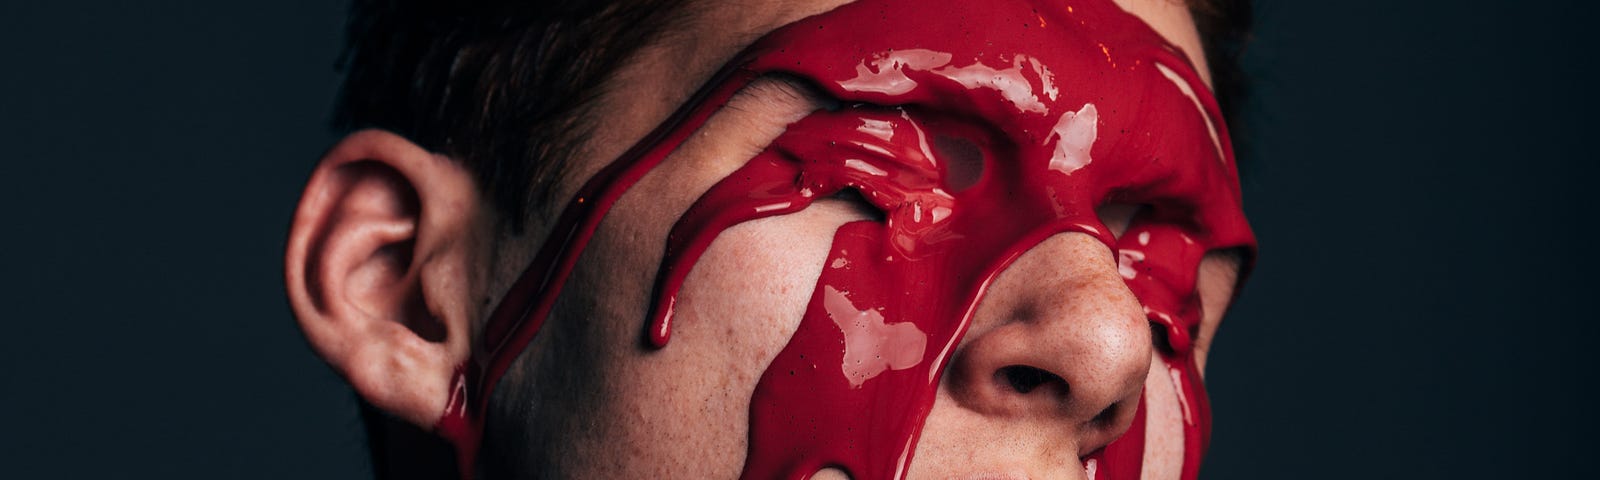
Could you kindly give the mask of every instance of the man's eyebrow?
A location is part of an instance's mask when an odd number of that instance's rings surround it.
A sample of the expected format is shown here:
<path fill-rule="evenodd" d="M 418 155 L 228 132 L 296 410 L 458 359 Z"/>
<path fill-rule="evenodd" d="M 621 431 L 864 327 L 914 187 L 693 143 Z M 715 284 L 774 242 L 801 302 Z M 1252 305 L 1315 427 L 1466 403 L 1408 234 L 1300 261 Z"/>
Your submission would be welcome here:
<path fill-rule="evenodd" d="M 808 80 L 794 75 L 779 72 L 763 74 L 738 91 L 731 97 L 723 108 L 738 110 L 746 104 L 740 99 L 752 99 L 760 101 L 777 101 L 781 103 L 810 103 L 823 110 L 837 110 L 841 102 Z M 780 98 L 769 98 L 769 96 L 777 96 Z"/>

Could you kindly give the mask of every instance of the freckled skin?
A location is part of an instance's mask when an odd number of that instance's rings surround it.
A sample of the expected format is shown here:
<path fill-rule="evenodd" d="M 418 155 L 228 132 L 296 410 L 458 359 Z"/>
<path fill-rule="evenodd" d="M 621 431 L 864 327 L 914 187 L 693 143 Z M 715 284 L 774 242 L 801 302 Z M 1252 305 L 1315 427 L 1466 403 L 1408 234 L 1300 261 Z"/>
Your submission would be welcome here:
<path fill-rule="evenodd" d="M 1082 458 L 1097 463 L 1097 478 L 1138 478 L 1153 449 L 1146 450 L 1140 386 L 1168 380 L 1186 416 L 1159 409 L 1162 419 L 1187 418 L 1179 428 L 1182 477 L 1194 478 L 1208 422 L 1190 333 L 1203 323 L 1196 274 L 1207 251 L 1254 245 L 1239 208 L 1231 155 L 1215 112 L 1199 74 L 1157 33 L 1108 2 L 1075 2 L 1076 11 L 1035 13 L 1027 7 L 931 10 L 904 2 L 865 1 L 781 30 L 753 46 L 674 121 L 592 178 L 569 206 L 544 250 L 486 325 L 484 352 L 462 368 L 460 387 L 438 429 L 472 459 L 491 390 L 548 318 L 645 319 L 576 334 L 593 349 L 639 348 L 645 339 L 660 350 L 605 355 L 592 398 L 601 429 L 587 423 L 563 442 L 572 453 L 626 444 L 628 461 L 648 470 L 571 458 L 550 459 L 562 475 L 729 476 L 742 469 L 746 478 L 805 478 L 830 465 L 862 479 L 997 473 L 1083 475 Z M 915 325 L 926 341 L 913 366 L 898 362 L 858 379 L 845 378 L 839 328 L 826 307 L 830 288 L 862 311 L 880 311 L 886 325 Z M 1023 77 L 1041 108 L 1022 108 L 1015 90 L 963 82 L 939 69 L 972 64 L 1007 67 L 1023 53 L 1072 44 L 1040 58 L 1064 91 L 1048 101 L 1041 69 Z M 954 54 L 950 60 L 900 72 L 917 86 L 892 93 L 845 88 L 857 66 L 911 43 Z M 942 135 L 967 138 L 984 150 L 984 180 L 953 194 L 942 154 L 924 149 L 917 140 Z M 831 151 L 817 142 L 859 136 L 865 120 L 891 124 L 898 134 L 876 145 L 894 156 Z M 1057 145 L 1083 134 L 1051 129 L 1091 110 L 1098 124 L 1085 160 L 1062 161 Z M 903 19 L 960 19 L 956 26 L 900 34 L 855 25 L 886 10 Z M 1042 370 L 1062 382 L 1031 394 L 994 385 L 999 371 L 1014 365 Z M 758 80 L 771 73 L 792 75 L 851 106 L 839 112 L 819 112 L 812 94 Z M 722 427 L 708 433 L 684 428 L 659 405 L 689 406 Z M 1109 224 L 1095 210 L 1116 202 L 1152 205 Z M 1175 355 L 1151 354 L 1148 321 L 1167 329 Z M 958 39 L 968 29 L 1014 42 L 979 49 Z M 952 439 L 1007 449 L 1009 459 L 965 451 Z M 1153 66 L 1164 64 L 1201 99 L 1188 98 Z M 853 205 L 829 197 L 841 189 L 859 190 L 871 205 Z M 761 89 L 785 90 L 791 101 L 759 106 Z M 798 420 L 829 425 L 826 435 L 780 424 Z M 1130 276 L 1117 259 L 1130 250 L 1143 253 Z M 819 375 L 796 381 L 789 372 L 817 362 Z M 1053 22 L 1068 39 L 1037 33 Z M 672 453 L 674 446 L 695 445 L 689 458 Z M 667 238 L 664 251 L 639 238 Z M 730 148 L 724 138 L 755 138 Z M 1035 17 L 1040 24 L 1001 28 Z M 854 35 L 828 37 L 828 27 Z M 886 180 L 872 171 L 902 172 Z M 932 206 L 949 209 L 935 221 Z"/>

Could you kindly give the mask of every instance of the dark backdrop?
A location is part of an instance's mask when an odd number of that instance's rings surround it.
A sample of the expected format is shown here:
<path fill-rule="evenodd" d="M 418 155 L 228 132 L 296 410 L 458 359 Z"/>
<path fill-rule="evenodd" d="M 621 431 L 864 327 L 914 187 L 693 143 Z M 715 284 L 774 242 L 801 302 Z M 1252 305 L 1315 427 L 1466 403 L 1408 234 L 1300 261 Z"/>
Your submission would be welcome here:
<path fill-rule="evenodd" d="M 1588 247 L 1595 168 L 1591 26 L 1597 13 L 1591 2 L 1435 1 L 1431 2 L 1258 0 L 1259 33 L 1246 67 L 1258 78 L 1248 140 L 1247 204 L 1263 245 L 1260 267 L 1217 344 L 1210 370 L 1217 425 L 1206 478 L 1545 478 L 1574 476 L 1595 445 L 1588 346 L 1595 340 L 1594 252 Z M 301 341 L 283 300 L 279 258 L 288 218 L 308 169 L 333 139 L 325 127 L 333 94 L 343 6 L 323 0 L 223 5 L 218 2 L 7 2 L 0 9 L 0 289 L 4 341 L 0 402 L 0 477 L 359 478 L 366 474 L 362 433 L 351 395 Z"/>

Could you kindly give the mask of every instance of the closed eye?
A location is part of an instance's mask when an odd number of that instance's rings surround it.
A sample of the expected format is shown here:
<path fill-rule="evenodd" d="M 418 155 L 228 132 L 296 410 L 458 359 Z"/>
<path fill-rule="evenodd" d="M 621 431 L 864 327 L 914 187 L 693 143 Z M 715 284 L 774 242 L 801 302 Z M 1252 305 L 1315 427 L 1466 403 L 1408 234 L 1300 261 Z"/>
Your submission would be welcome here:
<path fill-rule="evenodd" d="M 881 223 L 885 221 L 885 213 L 868 201 L 858 190 L 851 188 L 845 188 L 827 197 L 820 199 L 813 203 L 813 207 L 836 208 L 846 211 L 857 220 L 869 220 Z"/>
<path fill-rule="evenodd" d="M 1109 229 L 1115 238 L 1120 238 L 1129 228 L 1133 219 L 1148 206 L 1144 205 L 1124 203 L 1109 203 L 1096 208 L 1096 213 L 1101 222 Z"/>

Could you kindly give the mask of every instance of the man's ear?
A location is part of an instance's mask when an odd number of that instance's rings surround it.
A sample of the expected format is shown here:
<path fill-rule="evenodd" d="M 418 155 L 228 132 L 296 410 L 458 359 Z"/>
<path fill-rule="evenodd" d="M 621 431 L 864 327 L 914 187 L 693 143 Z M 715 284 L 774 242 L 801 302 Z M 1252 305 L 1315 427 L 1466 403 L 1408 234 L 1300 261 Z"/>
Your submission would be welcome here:
<path fill-rule="evenodd" d="M 444 411 L 455 369 L 468 359 L 472 293 L 486 227 L 478 189 L 470 173 L 458 163 L 430 152 L 397 135 L 369 129 L 349 135 L 324 156 L 308 183 L 292 222 L 286 255 L 286 282 L 292 309 L 310 345 L 372 405 L 426 430 L 432 427 Z"/>

